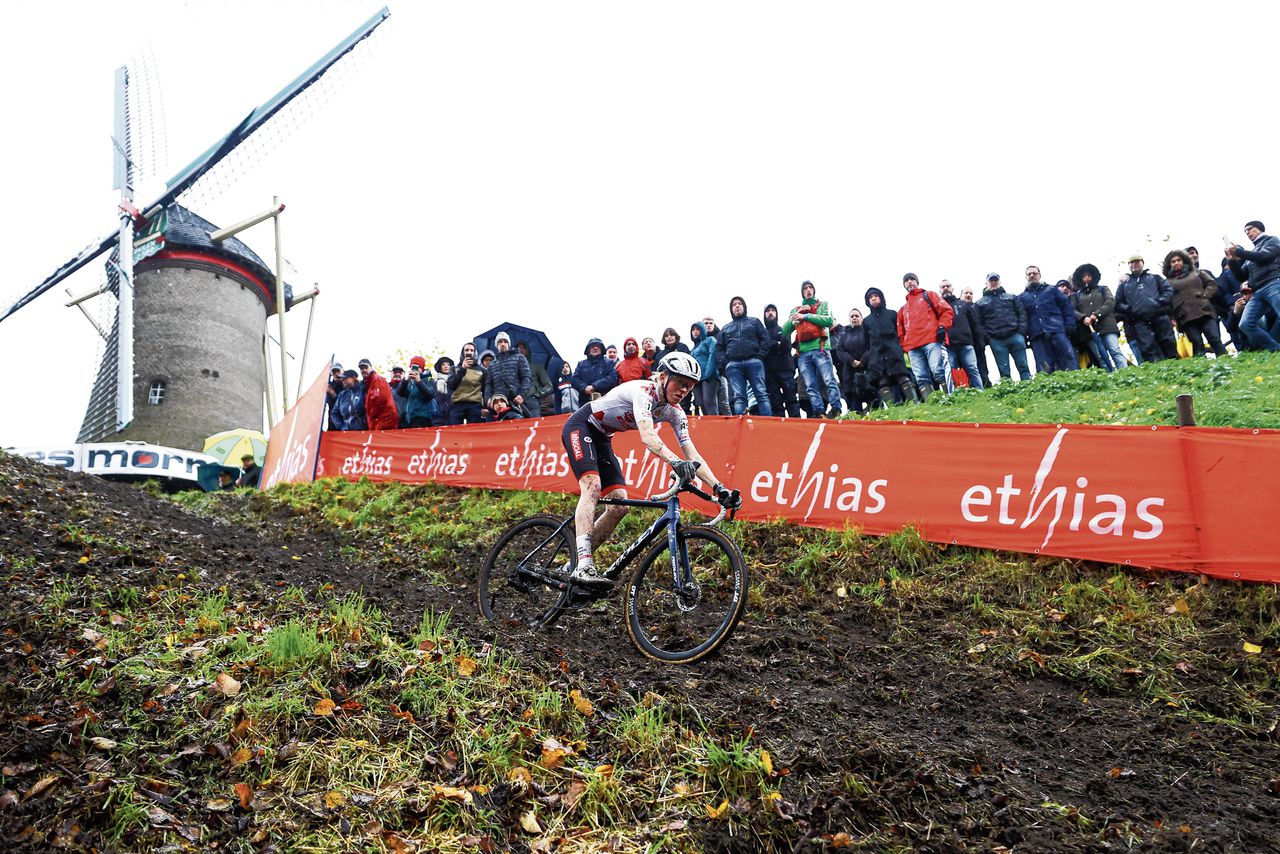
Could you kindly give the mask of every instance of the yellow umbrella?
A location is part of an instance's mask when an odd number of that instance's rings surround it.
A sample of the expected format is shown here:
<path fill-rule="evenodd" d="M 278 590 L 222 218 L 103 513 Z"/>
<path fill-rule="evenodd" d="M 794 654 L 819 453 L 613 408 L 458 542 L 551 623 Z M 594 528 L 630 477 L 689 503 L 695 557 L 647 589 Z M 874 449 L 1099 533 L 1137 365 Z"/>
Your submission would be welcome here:
<path fill-rule="evenodd" d="M 263 464 L 267 447 L 267 439 L 260 431 L 243 428 L 237 428 L 213 434 L 205 439 L 203 451 L 215 457 L 224 464 L 238 466 L 245 454 L 252 454 L 259 465 Z"/>

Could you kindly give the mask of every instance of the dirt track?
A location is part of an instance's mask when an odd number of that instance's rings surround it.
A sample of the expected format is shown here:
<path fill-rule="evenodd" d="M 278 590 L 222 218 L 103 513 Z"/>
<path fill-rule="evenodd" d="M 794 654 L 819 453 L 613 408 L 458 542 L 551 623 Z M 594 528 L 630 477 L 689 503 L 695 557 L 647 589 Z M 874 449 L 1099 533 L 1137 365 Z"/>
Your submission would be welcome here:
<path fill-rule="evenodd" d="M 462 553 L 444 573 L 447 584 L 432 587 L 418 581 L 429 567 L 377 558 L 385 552 L 369 541 L 351 558 L 352 535 L 318 528 L 282 513 L 250 527 L 201 518 L 128 486 L 54 471 L 25 461 L 0 457 L 0 471 L 22 485 L 0 494 L 0 553 L 8 558 L 29 553 L 49 562 L 76 549 L 30 519 L 75 520 L 87 530 L 105 530 L 133 545 L 134 561 L 177 557 L 209 580 L 267 596 L 282 583 L 308 588 L 331 582 L 338 592 L 363 590 L 407 633 L 427 608 L 454 609 L 453 627 L 476 640 L 494 640 L 537 667 L 567 666 L 601 693 L 654 691 L 682 700 L 722 732 L 751 732 L 790 773 L 784 785 L 794 825 L 785 835 L 799 851 L 833 831 L 895 828 L 905 847 L 921 850 L 1093 851 L 1110 850 L 1280 851 L 1280 748 L 1274 740 L 1192 721 L 1151 704 L 1136 690 L 1100 696 L 1059 680 L 1027 678 L 955 660 L 942 647 L 954 629 L 947 613 L 911 614 L 908 633 L 877 612 L 836 602 L 829 610 L 749 614 L 718 659 L 688 669 L 647 663 L 629 645 L 617 609 L 571 615 L 550 631 L 498 635 L 475 616 L 471 580 L 481 555 Z M 7 762 L 38 751 L 19 719 L 32 710 L 12 677 L 4 686 L 0 759 Z M 709 850 L 759 850 L 760 842 L 707 824 L 705 843 Z M 26 631 L 28 616 L 10 611 L 2 628 Z M 4 672 L 15 674 L 18 662 L 6 652 Z M 850 777 L 873 782 L 871 788 L 849 784 Z"/>

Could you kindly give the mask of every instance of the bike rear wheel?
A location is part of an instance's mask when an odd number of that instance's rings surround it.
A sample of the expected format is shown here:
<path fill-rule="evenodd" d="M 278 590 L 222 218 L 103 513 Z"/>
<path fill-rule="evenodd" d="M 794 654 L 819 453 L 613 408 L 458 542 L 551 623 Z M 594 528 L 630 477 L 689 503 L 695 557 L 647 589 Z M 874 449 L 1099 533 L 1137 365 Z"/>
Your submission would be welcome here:
<path fill-rule="evenodd" d="M 667 539 L 663 539 L 646 554 L 632 574 L 626 596 L 626 626 L 633 643 L 647 657 L 669 663 L 691 663 L 705 658 L 716 652 L 733 631 L 745 609 L 748 587 L 748 576 L 745 563 L 735 543 L 719 531 L 704 527 L 682 527 L 678 532 L 678 569 L 685 583 L 678 589 L 675 582 Z"/>
<path fill-rule="evenodd" d="M 548 622 L 557 616 L 567 584 L 562 569 L 573 564 L 574 549 L 568 526 L 558 517 L 542 515 L 525 519 L 507 529 L 491 549 L 479 573 L 477 589 L 477 604 L 482 615 L 488 620 L 527 625 Z"/>

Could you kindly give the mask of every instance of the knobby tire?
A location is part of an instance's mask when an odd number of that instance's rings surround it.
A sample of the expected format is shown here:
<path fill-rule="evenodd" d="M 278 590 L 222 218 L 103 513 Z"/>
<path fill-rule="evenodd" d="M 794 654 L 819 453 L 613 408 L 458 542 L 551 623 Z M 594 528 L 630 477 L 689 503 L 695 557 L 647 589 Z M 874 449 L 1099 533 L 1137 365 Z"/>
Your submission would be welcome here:
<path fill-rule="evenodd" d="M 558 577 L 565 562 L 573 564 L 574 548 L 569 526 L 557 531 L 563 520 L 556 516 L 541 515 L 524 519 L 505 530 L 488 554 L 479 574 L 477 588 L 477 602 L 481 615 L 492 621 L 529 625 L 555 619 L 551 612 L 561 607 L 562 591 L 539 579 L 538 575 Z"/>

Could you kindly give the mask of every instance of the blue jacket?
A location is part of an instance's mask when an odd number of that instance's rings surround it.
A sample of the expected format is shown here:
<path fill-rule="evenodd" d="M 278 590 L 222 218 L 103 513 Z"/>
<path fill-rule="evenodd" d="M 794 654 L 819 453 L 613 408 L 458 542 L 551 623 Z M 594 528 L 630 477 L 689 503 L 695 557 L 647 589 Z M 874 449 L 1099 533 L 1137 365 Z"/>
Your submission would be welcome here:
<path fill-rule="evenodd" d="M 701 323 L 703 335 L 692 349 L 690 354 L 700 365 L 702 382 L 719 379 L 717 344 L 716 338 L 707 332 L 705 323 Z"/>
<path fill-rule="evenodd" d="M 717 344 L 717 357 L 721 364 L 756 359 L 763 361 L 771 351 L 772 342 L 762 322 L 745 314 L 745 303 L 742 317 L 735 318 L 721 328 Z M 740 296 L 733 299 L 741 300 Z"/>
<path fill-rule="evenodd" d="M 1074 308 L 1070 300 L 1056 287 L 1043 282 L 1029 283 L 1019 298 L 1026 310 L 1029 338 L 1035 338 L 1041 335 L 1051 335 L 1063 332 L 1070 334 L 1074 331 L 1076 323 Z"/>
<path fill-rule="evenodd" d="M 332 407 L 331 422 L 335 429 L 347 431 L 367 429 L 367 425 L 364 407 L 363 390 L 362 384 L 358 384 L 352 388 L 348 389 L 344 388 L 338 395 Z"/>
<path fill-rule="evenodd" d="M 1120 320 L 1147 320 L 1170 313 L 1173 295 L 1171 286 L 1162 278 L 1144 269 L 1140 274 L 1132 275 L 1124 282 L 1120 284 L 1116 292 L 1116 314 Z"/>
<path fill-rule="evenodd" d="M 600 338 L 591 338 L 584 350 L 587 359 L 579 361 L 571 377 L 571 383 L 585 404 L 587 399 L 585 390 L 587 386 L 592 386 L 595 393 L 604 394 L 616 385 L 618 378 L 614 364 L 603 355 L 604 345 Z M 599 345 L 602 354 L 593 357 L 589 353 L 593 345 Z"/>
<path fill-rule="evenodd" d="M 1239 280 L 1248 280 L 1252 289 L 1256 291 L 1280 278 L 1280 240 L 1271 235 L 1261 234 L 1255 244 L 1252 251 L 1237 246 L 1234 252 L 1234 257 L 1230 263 L 1231 270 Z"/>
<path fill-rule="evenodd" d="M 1027 312 L 1020 297 L 1008 294 L 1003 287 L 987 290 L 977 303 L 978 318 L 987 337 L 1003 339 L 1015 333 L 1027 336 Z"/>
<path fill-rule="evenodd" d="M 403 423 L 408 424 L 411 419 L 418 417 L 435 418 L 437 410 L 435 400 L 437 389 L 434 378 L 429 376 L 412 383 L 408 378 L 401 381 L 395 390 L 396 400 L 401 411 Z"/>

